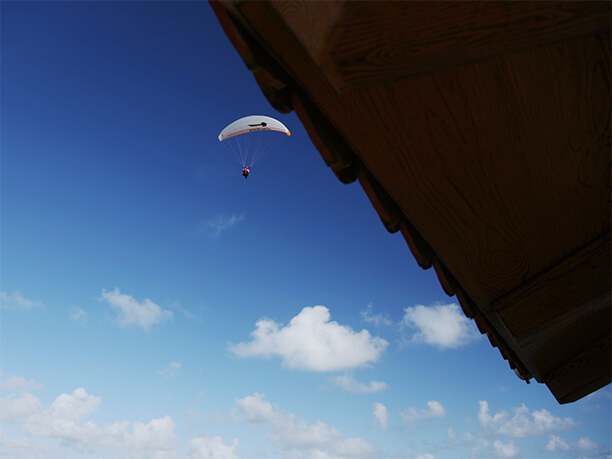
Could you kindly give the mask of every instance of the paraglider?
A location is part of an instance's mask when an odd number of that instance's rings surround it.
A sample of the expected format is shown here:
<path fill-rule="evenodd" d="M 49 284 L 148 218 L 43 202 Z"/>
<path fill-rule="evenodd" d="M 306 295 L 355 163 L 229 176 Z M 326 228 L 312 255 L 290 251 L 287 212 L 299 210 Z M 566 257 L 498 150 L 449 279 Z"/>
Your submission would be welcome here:
<path fill-rule="evenodd" d="M 250 173 L 253 165 L 266 153 L 272 149 L 275 143 L 279 140 L 279 136 L 275 132 L 283 133 L 290 137 L 291 134 L 287 127 L 279 121 L 273 118 L 262 115 L 253 115 L 241 118 L 231 123 L 222 130 L 218 136 L 218 140 L 228 147 L 232 151 L 242 167 L 242 175 L 246 180 Z"/>

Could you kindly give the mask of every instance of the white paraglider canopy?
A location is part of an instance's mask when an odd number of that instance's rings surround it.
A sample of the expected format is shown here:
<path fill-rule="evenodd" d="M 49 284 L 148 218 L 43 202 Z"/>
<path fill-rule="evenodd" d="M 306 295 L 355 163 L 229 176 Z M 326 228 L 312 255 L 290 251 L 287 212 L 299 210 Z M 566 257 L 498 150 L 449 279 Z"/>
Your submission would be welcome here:
<path fill-rule="evenodd" d="M 250 167 L 274 147 L 281 137 L 276 132 L 283 133 L 290 137 L 291 134 L 287 127 L 281 122 L 273 118 L 262 115 L 251 115 L 239 119 L 231 123 L 222 130 L 217 139 L 232 152 L 243 168 Z"/>
<path fill-rule="evenodd" d="M 232 137 L 250 132 L 268 130 L 282 132 L 289 136 L 291 135 L 290 132 L 284 124 L 273 118 L 261 115 L 253 115 L 241 118 L 231 123 L 222 130 L 218 137 L 219 141 L 222 141 Z"/>

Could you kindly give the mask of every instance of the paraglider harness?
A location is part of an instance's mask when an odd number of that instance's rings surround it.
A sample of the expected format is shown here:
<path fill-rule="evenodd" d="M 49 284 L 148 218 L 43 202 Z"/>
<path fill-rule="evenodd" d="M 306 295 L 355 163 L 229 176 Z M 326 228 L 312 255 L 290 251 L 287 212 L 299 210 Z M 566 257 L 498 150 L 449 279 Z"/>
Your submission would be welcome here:
<path fill-rule="evenodd" d="M 242 175 L 243 175 L 245 179 L 247 179 L 250 172 L 250 171 L 248 167 L 244 167 L 242 171 Z"/>

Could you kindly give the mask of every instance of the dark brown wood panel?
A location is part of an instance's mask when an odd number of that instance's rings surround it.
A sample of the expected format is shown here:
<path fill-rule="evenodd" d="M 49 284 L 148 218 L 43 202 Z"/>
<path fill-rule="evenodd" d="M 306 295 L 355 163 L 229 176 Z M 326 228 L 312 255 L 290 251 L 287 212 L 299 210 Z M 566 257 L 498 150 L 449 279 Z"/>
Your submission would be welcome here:
<path fill-rule="evenodd" d="M 556 327 L 538 335 L 538 337 L 527 344 L 521 346 L 522 352 L 527 360 L 538 369 L 538 375 L 544 379 L 567 361 L 593 346 L 595 342 L 605 336 L 610 334 L 610 325 L 612 318 L 612 309 L 609 300 L 589 310 L 583 314 L 561 323 Z M 606 364 L 602 364 L 601 368 L 610 373 L 611 358 Z"/>
<path fill-rule="evenodd" d="M 327 42 L 331 33 L 334 28 L 346 2 L 344 0 L 326 1 L 320 1 L 312 0 L 305 2 L 300 2 L 281 0 L 274 0 L 273 5 L 284 21 L 292 30 L 309 54 L 313 56 L 317 55 L 323 44 Z"/>
<path fill-rule="evenodd" d="M 492 306 L 513 336 L 520 345 L 528 345 L 530 341 L 558 326 L 583 314 L 588 314 L 591 310 L 610 307 L 611 260 L 610 241 L 610 234 L 606 233 L 599 238 L 554 266 L 494 302 Z"/>
<path fill-rule="evenodd" d="M 344 91 L 365 87 L 377 83 L 386 83 L 412 76 L 430 73 L 582 36 L 610 29 L 610 2 L 554 2 L 550 1 L 528 2 L 438 2 L 406 1 L 400 2 L 360 1 L 347 3 L 339 16 L 321 9 L 321 22 L 327 24 L 326 18 L 338 18 L 338 23 L 323 52 L 311 53 L 333 84 Z M 317 27 L 310 19 L 312 14 L 304 14 L 299 17 L 292 15 L 289 24 L 298 36 L 308 33 L 302 40 L 308 47 L 309 35 L 316 33 Z"/>
<path fill-rule="evenodd" d="M 594 342 L 592 346 L 570 359 L 568 359 L 554 371 L 547 375 L 544 381 L 560 403 L 570 403 L 604 386 L 610 382 L 610 357 L 612 353 L 610 332 L 607 335 Z"/>
<path fill-rule="evenodd" d="M 240 3 L 240 10 L 292 75 L 297 75 L 307 95 L 334 126 L 395 201 L 474 301 L 483 307 L 579 247 L 609 229 L 609 151 L 610 145 L 609 34 L 587 37 L 411 79 L 392 86 L 385 85 L 341 95 L 334 90 L 272 8 L 252 2 Z"/>
<path fill-rule="evenodd" d="M 246 45 L 245 63 L 255 72 L 262 90 L 276 107 L 295 109 L 326 161 L 342 181 L 349 182 L 357 176 L 389 231 L 400 229 L 421 267 L 434 266 L 445 292 L 456 292 L 465 311 L 522 377 L 546 382 L 560 402 L 572 401 L 610 381 L 609 358 L 610 345 L 609 266 L 609 235 L 605 249 L 586 245 L 610 231 L 610 32 L 580 36 L 568 35 L 565 40 L 548 42 L 560 29 L 572 31 L 563 15 L 538 18 L 551 27 L 549 38 L 519 50 L 401 80 L 340 94 L 317 64 L 322 44 L 329 35 L 342 37 L 347 16 L 356 3 L 319 5 L 327 16 L 317 25 L 317 4 L 286 4 L 282 2 L 232 2 L 228 7 L 235 23 L 249 30 L 240 46 Z M 562 287 L 556 298 L 560 306 L 535 312 L 539 325 L 526 324 L 511 311 L 534 312 L 521 304 L 520 291 L 531 297 L 531 308 L 557 282 Z M 479 3 L 495 24 L 498 3 Z M 582 284 L 574 291 L 566 286 L 570 281 Z M 377 24 L 365 21 L 361 27 L 366 31 Z M 523 3 L 526 10 L 543 6 Z M 512 30 L 497 30 L 502 38 Z M 391 3 L 401 10 L 405 2 Z M 551 282 L 546 289 L 537 282 Z M 567 7 L 583 8 L 574 2 Z"/>
<path fill-rule="evenodd" d="M 474 300 L 484 306 L 609 229 L 610 200 L 609 177 L 610 148 L 609 125 L 610 98 L 609 87 L 609 34 L 602 37 L 590 37 L 414 79 L 344 95 L 342 107 L 328 108 L 362 160 L 376 177 L 382 178 L 388 192 Z"/>
<path fill-rule="evenodd" d="M 284 23 L 282 17 L 271 2 L 246 1 L 235 5 L 243 19 L 253 30 L 262 45 L 266 46 L 268 52 L 280 62 L 293 77 L 300 75 L 295 81 L 302 87 L 311 104 L 327 118 L 327 122 L 338 132 L 342 132 L 333 121 L 322 109 L 329 104 L 342 104 L 342 100 L 318 69 L 295 34 Z M 315 96 L 310 90 L 314 88 L 317 92 Z"/>

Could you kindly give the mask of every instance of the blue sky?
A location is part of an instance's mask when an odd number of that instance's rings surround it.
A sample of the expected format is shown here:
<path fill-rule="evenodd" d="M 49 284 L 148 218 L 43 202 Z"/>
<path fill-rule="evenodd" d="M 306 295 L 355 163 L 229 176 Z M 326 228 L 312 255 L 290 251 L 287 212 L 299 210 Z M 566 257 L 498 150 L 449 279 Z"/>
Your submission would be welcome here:
<path fill-rule="evenodd" d="M 388 235 L 359 185 L 342 185 L 327 168 L 294 114 L 280 115 L 270 107 L 205 2 L 138 2 L 2 2 L 1 7 L 1 196 L 0 453 L 3 457 L 266 458 L 310 458 L 611 457 L 612 392 L 609 386 L 573 404 L 560 406 L 544 385 L 520 382 L 499 354 L 442 290 L 433 271 L 420 270 L 400 234 Z M 240 163 L 216 140 L 221 128 L 249 113 L 278 117 L 291 131 L 254 168 L 247 182 L 240 175 Z"/>

